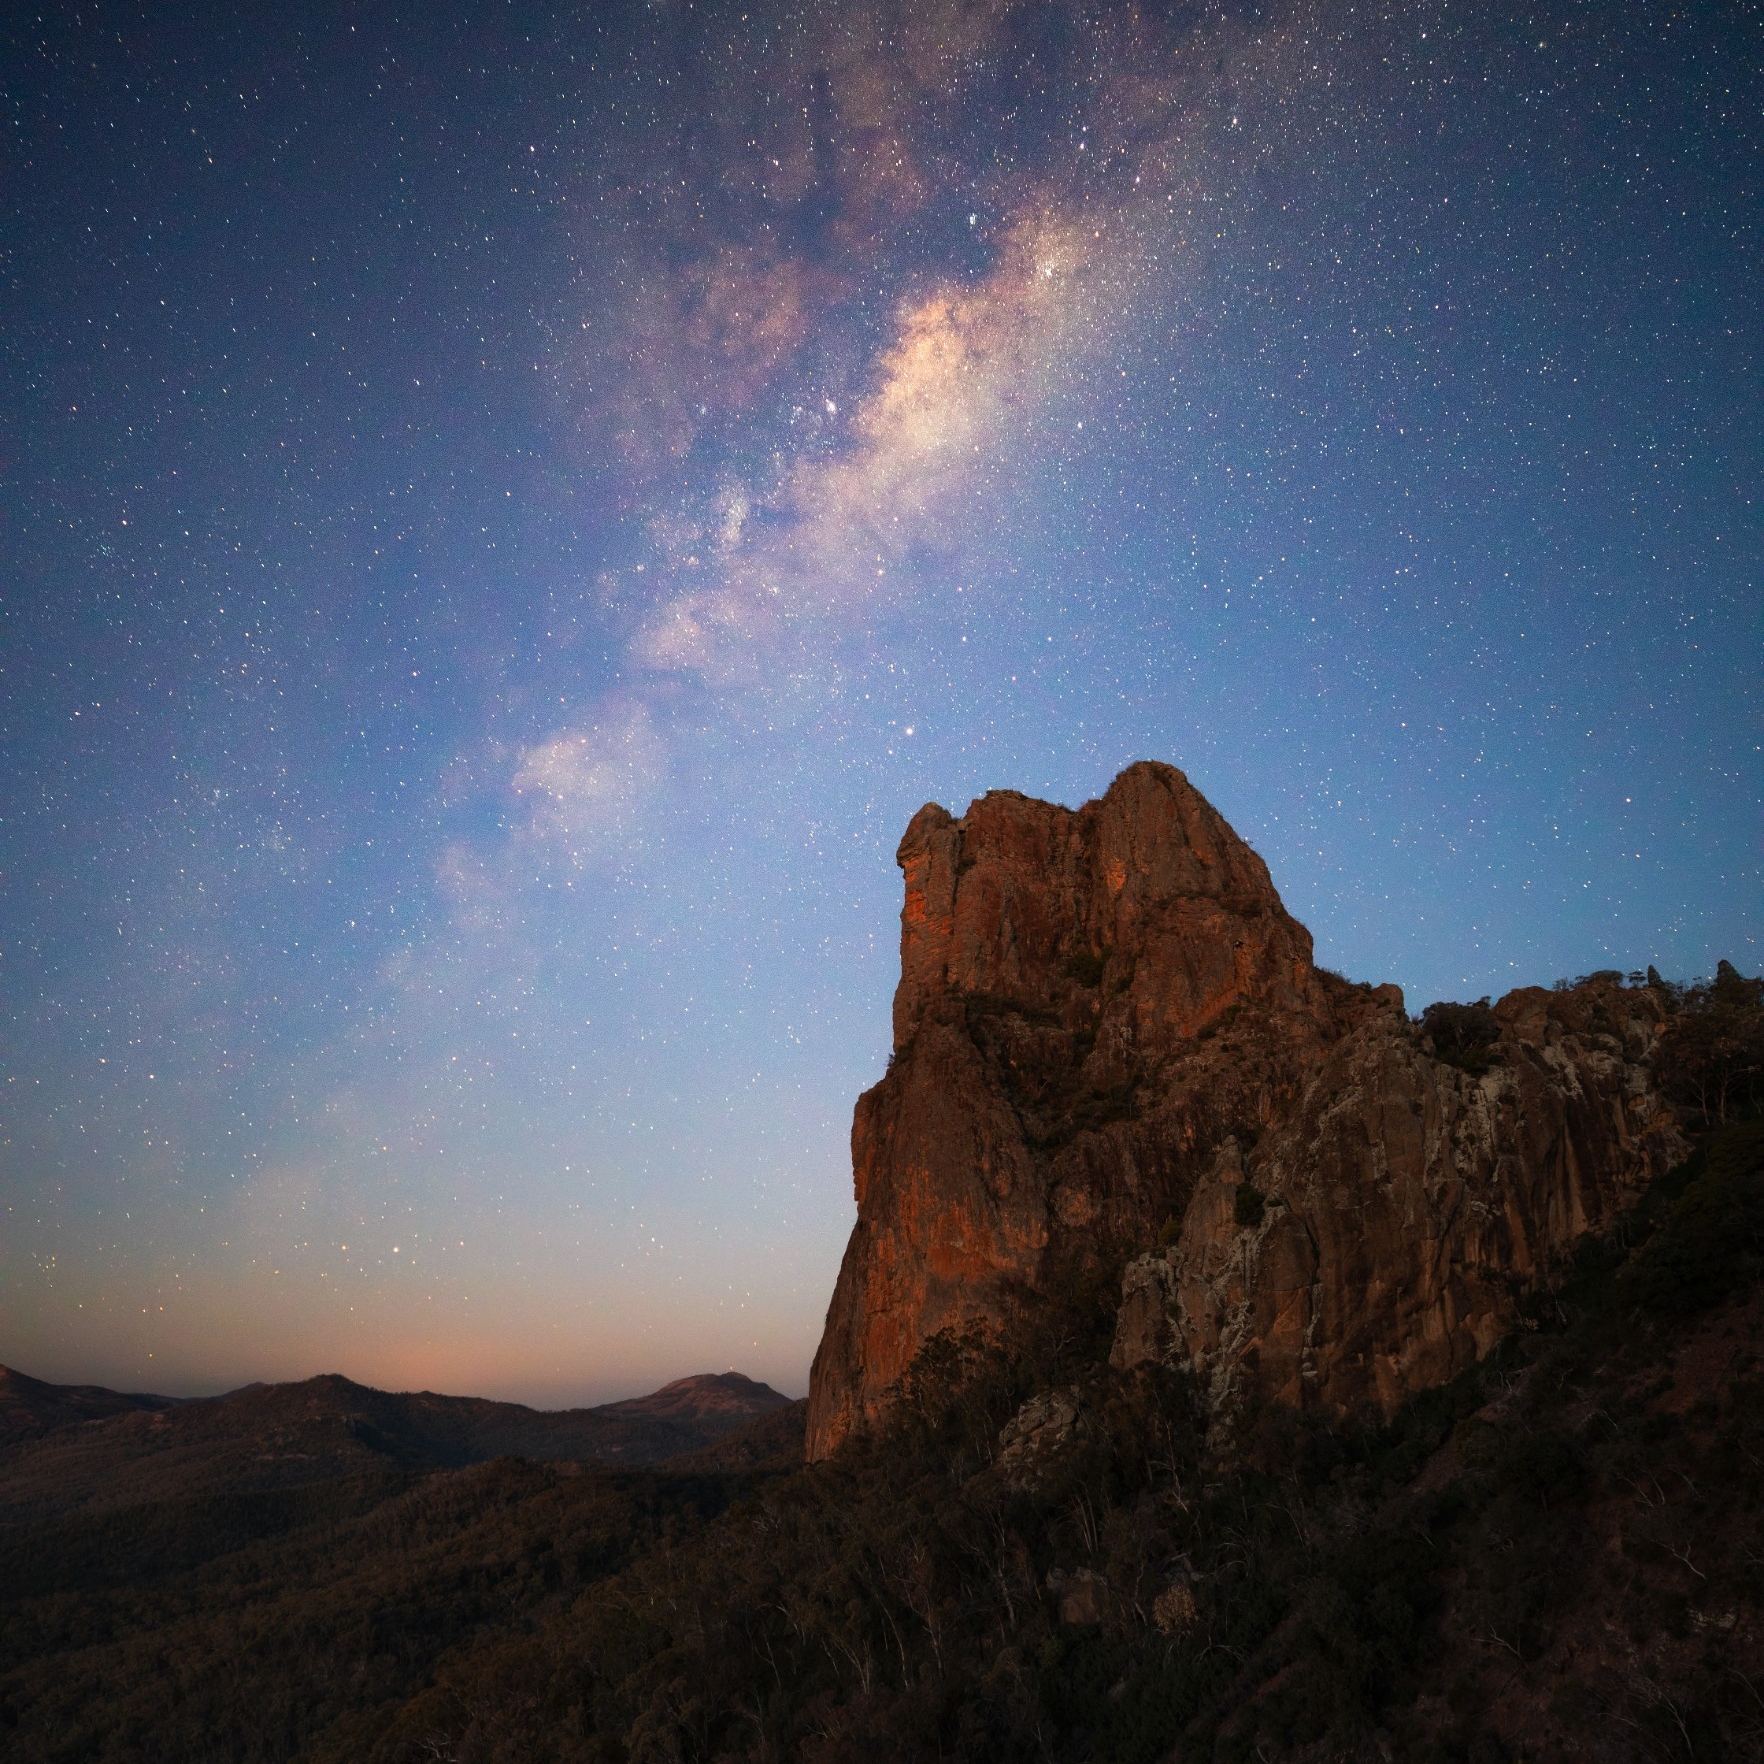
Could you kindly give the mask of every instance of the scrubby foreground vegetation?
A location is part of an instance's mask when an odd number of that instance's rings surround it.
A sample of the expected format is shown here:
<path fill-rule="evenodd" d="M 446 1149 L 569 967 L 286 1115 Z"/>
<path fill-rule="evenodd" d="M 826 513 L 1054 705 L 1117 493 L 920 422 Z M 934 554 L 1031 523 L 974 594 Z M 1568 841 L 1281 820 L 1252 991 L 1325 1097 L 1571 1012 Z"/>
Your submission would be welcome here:
<path fill-rule="evenodd" d="M 0 1534 L 0 1741 L 19 1759 L 607 1760 L 1750 1759 L 1764 1756 L 1764 1128 L 1756 1116 L 1757 985 L 1727 971 L 1702 994 L 1680 994 L 1687 1030 L 1705 1035 L 1704 1013 L 1734 1007 L 1703 1057 L 1728 1062 L 1722 1086 L 1678 1043 L 1701 1143 L 1483 1364 L 1383 1426 L 1330 1433 L 1282 1410 L 1209 1420 L 1181 1375 L 1108 1370 L 1113 1284 L 1081 1280 L 1026 1307 L 1005 1340 L 939 1341 L 915 1366 L 898 1428 L 807 1470 L 793 1462 L 800 1410 L 759 1422 L 759 1433 L 657 1472 L 574 1472 L 509 1460 L 443 1475 L 347 1479 L 312 1489 L 135 1509 L 69 1531 Z"/>

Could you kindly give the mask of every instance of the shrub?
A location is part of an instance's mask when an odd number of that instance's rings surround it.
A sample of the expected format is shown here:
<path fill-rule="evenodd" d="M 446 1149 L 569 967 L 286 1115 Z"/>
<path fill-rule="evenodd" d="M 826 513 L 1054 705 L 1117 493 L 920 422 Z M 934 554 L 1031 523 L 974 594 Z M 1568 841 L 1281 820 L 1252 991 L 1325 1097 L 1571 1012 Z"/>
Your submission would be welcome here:
<path fill-rule="evenodd" d="M 1441 1001 L 1428 1006 L 1421 1017 L 1423 1033 L 1431 1040 L 1435 1057 L 1442 1062 L 1471 1073 L 1482 1073 L 1498 1062 L 1499 1025 L 1485 997 L 1469 1004 Z"/>
<path fill-rule="evenodd" d="M 1726 960 L 1719 963 L 1715 980 L 1672 989 L 1671 1002 L 1677 1006 L 1656 1057 L 1656 1073 L 1661 1086 L 1672 1101 L 1712 1125 L 1722 1125 L 1764 1107 L 1764 979 L 1744 977 Z"/>
<path fill-rule="evenodd" d="M 1660 1228 L 1639 1254 L 1624 1283 L 1635 1300 L 1659 1316 L 1687 1317 L 1721 1302 L 1747 1279 L 1764 1270 L 1764 1121 L 1754 1121 L 1726 1129 L 1710 1146 L 1702 1169 L 1690 1182 Z"/>
<path fill-rule="evenodd" d="M 1111 952 L 1106 948 L 1097 951 L 1077 950 L 1067 958 L 1066 969 L 1071 978 L 1086 988 L 1094 988 L 1100 984 Z"/>

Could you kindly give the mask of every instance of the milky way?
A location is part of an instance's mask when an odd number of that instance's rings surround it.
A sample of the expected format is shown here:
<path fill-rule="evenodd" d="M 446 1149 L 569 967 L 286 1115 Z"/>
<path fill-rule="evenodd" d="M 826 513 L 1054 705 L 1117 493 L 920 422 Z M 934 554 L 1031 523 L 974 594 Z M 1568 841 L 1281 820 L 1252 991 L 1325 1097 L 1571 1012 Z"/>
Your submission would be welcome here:
<path fill-rule="evenodd" d="M 951 3 L 830 8 L 506 5 L 462 21 L 293 6 L 266 23 L 101 7 L 8 25 L 6 89 L 15 142 L 3 428 L 6 1062 L 0 1357 L 38 1375 L 186 1392 L 335 1369 L 365 1380 L 570 1403 L 729 1365 L 800 1391 L 851 1216 L 846 1124 L 886 1059 L 901 829 L 917 806 L 1007 786 L 1077 804 L 1141 756 L 1178 763 L 1257 847 L 1327 964 L 1429 1001 L 1649 962 L 1678 977 L 1759 964 L 1760 58 L 1747 9 L 1007 6 Z"/>

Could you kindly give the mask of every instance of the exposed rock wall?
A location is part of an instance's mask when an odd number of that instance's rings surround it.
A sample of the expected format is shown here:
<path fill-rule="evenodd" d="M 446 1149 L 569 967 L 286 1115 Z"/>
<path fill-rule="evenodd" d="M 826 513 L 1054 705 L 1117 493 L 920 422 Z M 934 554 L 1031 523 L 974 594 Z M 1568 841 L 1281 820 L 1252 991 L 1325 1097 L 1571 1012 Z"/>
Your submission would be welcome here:
<path fill-rule="evenodd" d="M 1661 1025 L 1659 1005 L 1649 992 L 1592 984 L 1559 994 L 1525 988 L 1500 1001 L 1497 1063 L 1478 1075 L 1438 1062 L 1398 1012 L 1364 1025 L 1332 1048 L 1293 1111 L 1248 1152 L 1228 1140 L 1190 1197 L 1175 1244 L 1127 1264 L 1113 1363 L 1123 1368 L 1154 1359 L 1191 1366 L 1205 1379 L 1216 1412 L 1251 1392 L 1338 1418 L 1354 1412 L 1389 1413 L 1409 1396 L 1447 1380 L 1485 1354 L 1514 1324 L 1517 1297 L 1560 1274 L 1581 1236 L 1606 1225 L 1687 1148 L 1656 1096 L 1647 1064 Z"/>
<path fill-rule="evenodd" d="M 1262 863 L 1178 771 L 1149 761 L 1127 769 L 1102 798 L 1074 811 L 1007 792 L 988 793 L 959 820 L 932 804 L 915 815 L 897 852 L 906 883 L 890 1071 L 857 1105 L 852 1141 L 858 1212 L 811 1377 L 807 1449 L 816 1458 L 878 1419 L 922 1343 L 941 1330 L 996 1323 L 1019 1290 L 1153 1242 L 1166 1217 L 1183 1221 L 1174 1251 L 1130 1264 L 1117 1361 L 1162 1356 L 1193 1361 L 1226 1397 L 1252 1377 L 1293 1402 L 1386 1403 L 1486 1349 L 1512 1315 L 1506 1279 L 1538 1279 L 1582 1229 L 1605 1222 L 1679 1143 L 1654 1099 L 1645 1064 L 1658 1018 L 1633 993 L 1610 1042 L 1605 1003 L 1531 991 L 1502 1001 L 1501 1066 L 1478 1080 L 1430 1058 L 1393 987 L 1357 987 L 1312 966 L 1310 934 L 1286 912 Z M 1238 1183 L 1279 1196 L 1252 1230 L 1235 1223 Z"/>

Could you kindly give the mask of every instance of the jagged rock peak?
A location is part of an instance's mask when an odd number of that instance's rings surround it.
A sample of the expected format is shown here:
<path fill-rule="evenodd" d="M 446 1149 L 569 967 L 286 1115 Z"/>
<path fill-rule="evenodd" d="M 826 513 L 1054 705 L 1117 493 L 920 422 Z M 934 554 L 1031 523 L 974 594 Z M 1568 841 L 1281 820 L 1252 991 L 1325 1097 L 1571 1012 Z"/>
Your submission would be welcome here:
<path fill-rule="evenodd" d="M 1611 986 L 1512 993 L 1495 1008 L 1499 1039 L 1466 1068 L 1407 1019 L 1398 987 L 1355 985 L 1313 966 L 1310 934 L 1285 911 L 1264 864 L 1177 769 L 1142 761 L 1077 811 L 996 790 L 956 818 L 933 803 L 913 817 L 896 855 L 906 878 L 892 1061 L 882 1081 L 858 1100 L 851 1139 L 858 1212 L 811 1375 L 807 1452 L 819 1458 L 884 1417 L 922 1346 L 940 1333 L 997 1328 L 1025 1292 L 1127 1263 L 1116 1366 L 1157 1358 L 1197 1372 L 1223 1410 L 1250 1393 L 1332 1412 L 1389 1407 L 1482 1355 L 1513 1322 L 1518 1293 L 1552 1278 L 1583 1233 L 1604 1228 L 1685 1145 L 1651 1078 L 1659 1002 Z"/>
<path fill-rule="evenodd" d="M 859 1101 L 852 1131 L 858 1215 L 811 1380 L 809 1450 L 818 1455 L 883 1412 L 891 1389 L 929 1335 L 995 1320 L 1010 1291 L 1038 1284 L 1049 1268 L 1137 1236 L 1146 1217 L 1183 1202 L 1194 1164 L 1223 1134 L 1259 1123 L 1298 1080 L 1296 1054 L 1336 1035 L 1346 987 L 1313 969 L 1309 933 L 1285 911 L 1264 864 L 1178 769 L 1146 761 L 1127 768 L 1101 798 L 1074 810 L 1001 790 L 980 797 L 959 820 L 933 803 L 914 816 L 896 854 L 905 878 L 894 1058 L 885 1079 Z M 1229 1022 L 1249 1036 L 1255 1054 L 1224 1059 L 1218 1030 Z"/>
<path fill-rule="evenodd" d="M 1244 996 L 1277 997 L 1294 1006 L 1312 1005 L 1310 934 L 1286 913 L 1262 860 L 1175 767 L 1145 760 L 1125 769 L 1102 797 L 1075 811 L 1007 790 L 987 792 L 959 819 L 929 803 L 910 822 L 896 855 L 905 876 L 900 981 L 894 1004 L 895 1047 L 905 1046 L 925 1015 L 952 991 L 1037 1006 L 1061 995 L 1070 981 L 1134 986 L 1139 959 L 1153 960 L 1139 989 L 1138 1030 L 1161 1040 L 1189 1035 Z"/>

